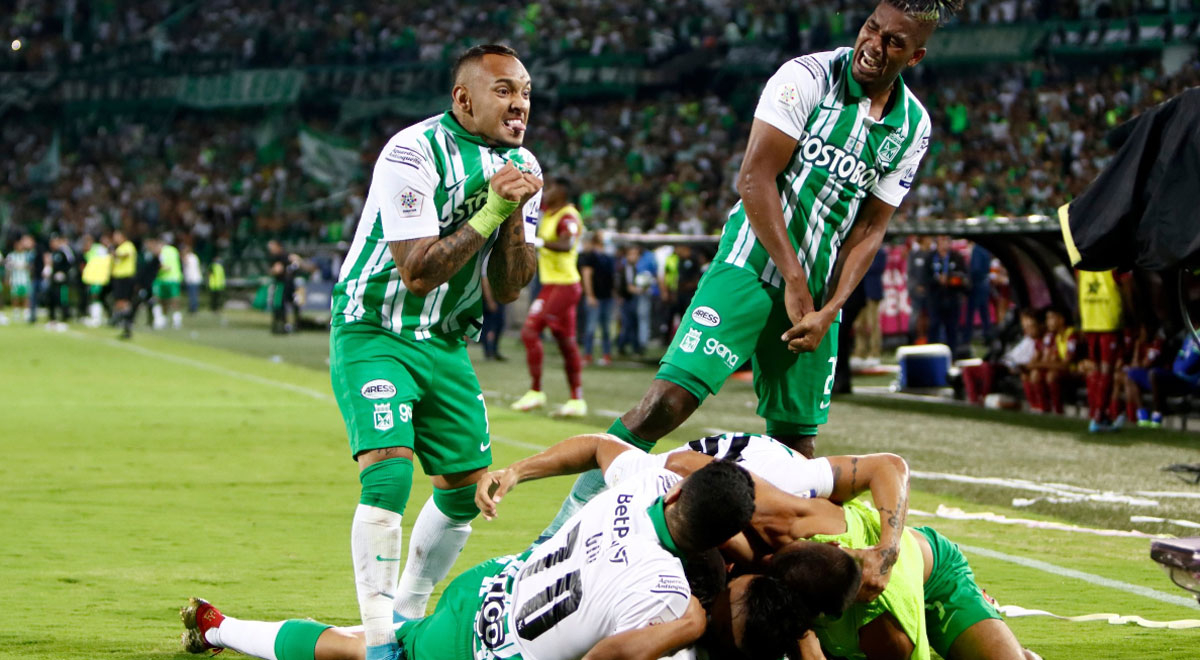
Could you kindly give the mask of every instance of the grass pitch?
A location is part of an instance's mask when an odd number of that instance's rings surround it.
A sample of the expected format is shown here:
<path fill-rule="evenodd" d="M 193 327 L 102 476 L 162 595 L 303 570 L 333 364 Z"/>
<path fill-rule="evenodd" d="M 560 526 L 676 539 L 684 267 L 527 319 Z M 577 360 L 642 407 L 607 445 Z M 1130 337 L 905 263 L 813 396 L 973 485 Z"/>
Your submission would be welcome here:
<path fill-rule="evenodd" d="M 108 330 L 50 333 L 39 327 L 0 327 L 0 400 L 5 403 L 0 429 L 0 623 L 0 658 L 181 658 L 177 611 L 189 595 L 202 595 L 240 618 L 309 618 L 349 625 L 358 619 L 347 536 L 359 488 L 325 370 L 328 337 L 320 333 L 271 338 L 261 317 L 233 315 L 228 326 L 202 316 L 189 331 L 139 334 L 132 343 L 119 343 Z M 820 453 L 896 451 L 919 471 L 1028 479 L 1116 491 L 1155 490 L 1200 493 L 1158 470 L 1170 462 L 1200 462 L 1199 437 L 1168 432 L 1131 432 L 1097 438 L 1082 432 L 1083 422 L 855 397 L 839 399 L 817 446 Z M 1001 602 L 1068 615 L 1109 612 L 1163 621 L 1200 618 L 1148 557 L 1148 541 L 912 516 L 909 524 L 932 524 L 954 540 L 989 553 L 967 552 L 980 583 Z M 496 464 L 501 466 L 574 433 L 602 429 L 643 392 L 654 372 L 632 362 L 584 373 L 592 417 L 571 422 L 509 412 L 505 406 L 528 387 L 520 353 L 510 337 L 510 363 L 476 363 L 489 398 Z M 1042 503 L 1014 510 L 1011 500 L 1031 493 L 1006 488 L 914 479 L 912 507 L 931 512 L 939 506 L 1129 530 L 1131 514 L 1200 520 L 1200 499 L 1164 498 L 1153 508 L 1101 503 Z M 1200 658 L 1200 632 L 1022 618 L 1009 621 L 1022 642 L 1048 659 L 1137 658 Z M 562 479 L 524 484 L 504 501 L 499 521 L 479 521 L 455 572 L 483 559 L 523 549 L 552 516 L 572 482 Z M 715 429 L 761 430 L 749 385 L 733 382 L 661 446 L 671 447 Z M 552 402 L 566 398 L 553 349 L 548 349 L 547 386 Z M 414 516 L 429 494 L 428 480 L 417 478 L 408 508 Z M 1047 568 L 1046 564 L 1109 579 L 1103 586 Z M 1186 535 L 1185 527 L 1135 527 Z M 1172 602 L 1120 589 L 1148 589 Z"/>

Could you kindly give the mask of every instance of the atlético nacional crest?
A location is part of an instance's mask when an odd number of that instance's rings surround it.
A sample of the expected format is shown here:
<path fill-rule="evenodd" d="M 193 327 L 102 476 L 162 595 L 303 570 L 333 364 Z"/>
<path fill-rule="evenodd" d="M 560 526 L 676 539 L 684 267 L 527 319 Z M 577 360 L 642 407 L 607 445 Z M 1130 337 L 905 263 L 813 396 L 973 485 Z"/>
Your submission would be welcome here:
<path fill-rule="evenodd" d="M 390 403 L 374 404 L 374 410 L 373 417 L 375 430 L 386 431 L 392 429 L 394 425 L 394 416 Z"/>
<path fill-rule="evenodd" d="M 885 138 L 878 151 L 878 160 L 883 163 L 889 163 L 894 160 L 899 153 L 901 148 L 901 139 L 894 133 Z"/>
<path fill-rule="evenodd" d="M 680 343 L 680 349 L 687 353 L 693 353 L 697 347 L 702 334 L 699 330 L 692 328 L 694 329 L 689 329 L 685 336 Z"/>

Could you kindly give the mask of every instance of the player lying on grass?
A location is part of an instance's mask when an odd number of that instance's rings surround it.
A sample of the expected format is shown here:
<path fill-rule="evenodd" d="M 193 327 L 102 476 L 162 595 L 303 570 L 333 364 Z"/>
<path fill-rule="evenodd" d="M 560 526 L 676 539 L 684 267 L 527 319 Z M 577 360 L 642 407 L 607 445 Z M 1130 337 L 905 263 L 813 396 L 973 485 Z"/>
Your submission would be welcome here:
<path fill-rule="evenodd" d="M 820 496 L 861 492 L 867 469 L 887 472 L 874 457 L 838 457 L 808 461 L 769 437 L 733 434 L 702 439 L 667 454 L 647 455 L 611 436 L 599 434 L 574 437 L 501 471 L 489 473 L 480 480 L 477 502 L 486 519 L 495 518 L 497 501 L 519 481 L 594 468 L 598 458 L 612 464 L 605 472 L 606 483 L 619 485 L 624 476 L 660 466 L 683 475 L 713 461 L 714 456 L 736 461 L 758 477 L 755 513 L 751 525 L 754 533 L 722 548 L 731 559 L 739 560 L 745 571 L 778 571 L 763 560 L 806 538 L 836 542 L 856 558 L 876 553 L 886 529 L 899 529 L 893 570 L 877 600 L 856 603 L 841 617 L 814 628 L 827 649 L 845 658 L 927 658 L 930 647 L 949 660 L 963 660 L 1037 657 L 1026 654 L 976 583 L 964 557 L 955 545 L 930 528 L 908 529 L 889 512 L 888 525 L 881 525 L 879 512 L 860 500 L 849 501 L 844 509 Z M 817 475 L 828 469 L 836 485 L 823 488 Z M 788 582 L 796 589 L 805 588 L 807 578 L 788 568 L 797 578 Z M 902 511 L 906 511 L 907 467 L 900 461 L 903 470 Z M 888 481 L 872 473 L 871 486 Z M 806 652 L 815 653 L 811 640 Z M 880 492 L 872 492 L 878 504 Z"/>
<path fill-rule="evenodd" d="M 864 575 L 859 600 L 871 600 L 884 590 L 897 556 L 907 511 L 908 467 L 902 458 L 893 454 L 875 454 L 860 456 L 837 456 L 808 460 L 797 452 L 767 436 L 730 433 L 696 440 L 669 453 L 626 457 L 603 475 L 607 483 L 616 483 L 632 471 L 650 468 L 674 470 L 673 463 L 687 453 L 735 461 L 777 488 L 800 498 L 821 497 L 842 503 L 870 490 L 876 508 L 888 515 L 889 525 L 882 531 L 878 544 L 859 553 Z M 632 446 L 608 434 L 587 434 L 569 438 L 540 453 L 517 462 L 505 469 L 489 472 L 479 482 L 475 501 L 486 518 L 495 518 L 497 502 L 518 483 L 534 479 L 575 473 L 609 462 Z"/>
<path fill-rule="evenodd" d="M 706 629 L 706 614 L 685 576 L 683 559 L 716 547 L 747 526 L 755 507 L 755 484 L 749 473 L 730 462 L 718 462 L 682 477 L 673 472 L 653 469 L 630 477 L 589 503 L 548 541 L 523 553 L 489 560 L 463 573 L 448 585 L 432 616 L 398 624 L 395 636 L 405 660 L 454 660 L 504 658 L 548 660 L 656 658 L 697 641 Z M 367 649 L 361 631 L 300 620 L 273 622 L 245 621 L 225 616 L 208 602 L 193 598 L 181 613 L 185 625 L 184 646 L 190 652 L 227 648 L 267 660 L 362 660 Z M 751 579 L 729 629 L 742 631 L 738 648 L 746 657 L 777 660 L 803 631 L 803 622 L 789 606 L 793 598 L 774 577 Z M 847 596 L 858 586 L 856 582 L 844 585 Z"/>
<path fill-rule="evenodd" d="M 974 581 L 973 573 L 957 545 L 930 527 L 904 528 L 892 576 L 882 594 L 874 601 L 854 603 L 841 618 L 826 617 L 816 624 L 804 650 L 806 660 L 823 657 L 816 643 L 836 658 L 881 660 L 929 657 L 930 647 L 947 660 L 1020 660 L 1038 657 L 1023 649 L 990 600 Z M 880 513 L 859 498 L 840 505 L 821 498 L 802 498 L 759 484 L 752 531 L 724 545 L 722 551 L 746 570 L 761 571 L 764 566 L 794 588 L 807 589 L 811 580 L 800 561 L 791 560 L 785 568 L 777 565 L 792 548 L 805 548 L 809 541 L 834 542 L 852 555 L 861 556 L 861 549 L 879 546 L 881 533 L 896 522 L 882 523 Z M 766 447 L 780 444 L 764 436 L 741 436 L 747 439 L 740 464 L 772 485 L 777 475 L 787 475 L 779 460 L 766 460 L 773 454 Z M 671 470 L 683 475 L 713 460 L 697 451 L 677 452 L 666 460 Z M 643 455 L 624 464 L 632 473 L 660 463 L 660 457 Z"/>

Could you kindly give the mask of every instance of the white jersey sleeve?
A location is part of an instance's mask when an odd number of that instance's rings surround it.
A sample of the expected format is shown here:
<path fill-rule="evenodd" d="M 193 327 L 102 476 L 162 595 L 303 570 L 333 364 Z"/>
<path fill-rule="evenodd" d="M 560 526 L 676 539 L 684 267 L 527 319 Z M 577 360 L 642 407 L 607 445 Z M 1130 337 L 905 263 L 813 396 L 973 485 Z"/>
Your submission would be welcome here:
<path fill-rule="evenodd" d="M 828 53 L 819 53 L 796 58 L 784 63 L 768 81 L 761 95 L 754 115 L 755 119 L 764 121 L 797 140 L 804 134 L 809 117 L 821 99 L 828 92 Z"/>
<path fill-rule="evenodd" d="M 831 465 L 826 458 L 810 460 L 769 436 L 738 433 L 727 433 L 693 441 L 671 453 L 678 451 L 694 451 L 706 454 L 720 460 L 732 460 L 755 475 L 782 490 L 798 497 L 811 498 L 828 498 L 833 492 L 833 475 Z"/>
<path fill-rule="evenodd" d="M 919 169 L 921 161 L 928 149 L 931 127 L 927 114 L 920 121 L 917 129 L 918 133 L 913 139 L 910 147 L 896 168 L 876 181 L 871 191 L 874 196 L 893 207 L 899 207 L 903 200 L 911 189 Z"/>
<path fill-rule="evenodd" d="M 384 148 L 375 164 L 368 194 L 368 206 L 377 209 L 382 225 L 383 241 L 399 241 L 438 236 L 440 229 L 439 217 L 434 198 L 435 191 L 440 179 L 430 145 L 419 133 L 405 131 L 395 135 Z"/>
<path fill-rule="evenodd" d="M 631 448 L 617 456 L 610 464 L 604 475 L 607 486 L 611 488 L 626 481 L 629 477 L 649 470 L 664 470 L 668 455 L 664 454 L 651 455 L 635 448 Z"/>
<path fill-rule="evenodd" d="M 543 190 L 539 190 L 525 205 L 522 210 L 524 221 L 524 232 L 526 243 L 535 243 L 538 228 L 542 215 L 542 206 Z M 535 176 L 544 181 L 544 173 L 537 158 L 527 149 L 522 148 L 520 153 L 524 161 Z"/>

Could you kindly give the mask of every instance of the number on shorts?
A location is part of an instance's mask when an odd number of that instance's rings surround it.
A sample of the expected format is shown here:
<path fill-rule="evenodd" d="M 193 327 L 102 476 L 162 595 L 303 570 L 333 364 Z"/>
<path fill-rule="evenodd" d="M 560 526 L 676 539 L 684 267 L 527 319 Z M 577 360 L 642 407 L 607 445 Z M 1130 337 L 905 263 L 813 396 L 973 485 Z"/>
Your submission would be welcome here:
<path fill-rule="evenodd" d="M 825 382 L 823 394 L 823 399 L 820 405 L 821 409 L 828 408 L 830 404 L 829 399 L 832 394 L 832 390 L 835 378 L 837 359 L 836 355 L 833 357 L 829 358 L 830 368 L 830 372 Z"/>
<path fill-rule="evenodd" d="M 488 416 L 484 394 L 480 393 L 477 396 L 483 408 L 485 424 L 485 434 L 490 435 L 490 421 L 488 418 Z"/>

